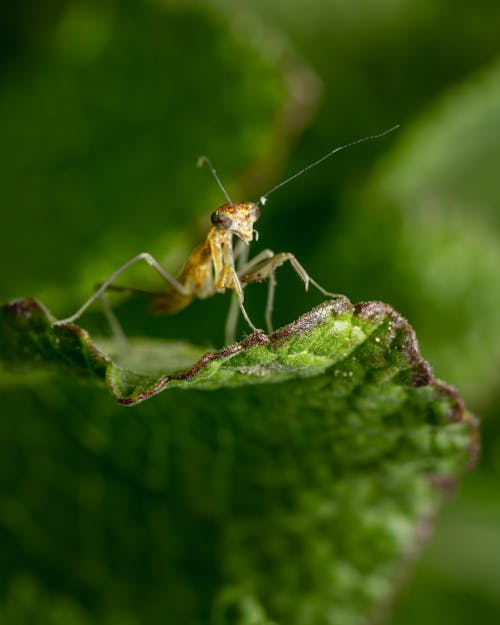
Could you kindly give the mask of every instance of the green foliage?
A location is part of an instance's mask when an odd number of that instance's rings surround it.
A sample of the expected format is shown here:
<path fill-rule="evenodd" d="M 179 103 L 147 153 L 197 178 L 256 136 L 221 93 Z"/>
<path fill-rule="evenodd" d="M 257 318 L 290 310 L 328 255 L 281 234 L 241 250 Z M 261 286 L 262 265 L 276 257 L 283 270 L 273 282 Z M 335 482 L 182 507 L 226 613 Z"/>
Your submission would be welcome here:
<path fill-rule="evenodd" d="M 336 376 L 334 396 L 347 392 L 356 394 L 365 380 L 383 384 L 388 378 L 403 384 L 418 384 L 429 383 L 431 375 L 427 364 L 420 359 L 411 327 L 388 306 L 375 302 L 359 305 L 355 310 L 348 300 L 343 298 L 329 304 L 325 303 L 269 337 L 257 331 L 241 343 L 232 345 L 217 353 L 202 354 L 201 348 L 179 343 L 117 340 L 107 342 L 119 364 L 94 344 L 86 331 L 76 325 L 52 326 L 52 316 L 35 300 L 17 300 L 0 308 L 0 355 L 4 366 L 12 370 L 57 368 L 106 381 L 113 396 L 121 403 L 132 404 L 148 399 L 166 388 L 214 389 L 274 383 L 320 375 L 328 369 Z M 393 392 L 389 391 L 386 398 L 381 394 L 382 405 L 365 406 L 374 412 L 393 408 Z M 327 405 L 330 401 L 325 397 L 317 397 L 314 401 Z M 366 352 L 366 361 L 357 354 L 350 359 L 354 352 Z M 373 387 L 374 399 L 379 392 Z"/>
<path fill-rule="evenodd" d="M 187 371 L 170 372 L 178 365 L 179 345 L 175 345 L 175 365 L 161 343 L 147 366 L 163 372 L 161 376 L 144 375 L 115 365 L 92 344 L 87 333 L 73 325 L 52 328 L 44 308 L 32 301 L 16 301 L 1 310 L 0 352 L 8 367 L 64 368 L 105 381 L 120 403 L 135 404 L 165 389 L 164 401 L 141 415 L 140 421 L 125 416 L 111 423 L 98 413 L 77 440 L 52 442 L 49 452 L 51 471 L 61 471 L 59 455 L 91 453 L 85 464 L 72 463 L 66 485 L 87 483 L 85 499 L 64 493 L 56 521 L 60 551 L 49 554 L 53 520 L 40 518 L 29 490 L 15 495 L 23 504 L 21 511 L 44 525 L 36 532 L 13 512 L 8 518 L 10 531 L 45 547 L 45 565 L 78 593 L 89 591 L 98 607 L 95 622 L 112 622 L 119 607 L 135 622 L 164 622 L 256 625 L 359 624 L 373 617 L 394 594 L 402 567 L 417 547 L 419 535 L 443 497 L 439 485 L 448 486 L 475 457 L 475 426 L 455 392 L 433 379 L 427 363 L 421 359 L 410 325 L 389 307 L 375 302 L 353 307 L 346 299 L 322 305 L 268 338 L 258 332 L 239 344 L 205 356 Z M 71 516 L 97 515 L 90 524 L 91 536 L 73 543 Z M 72 401 L 85 401 L 84 421 L 91 413 L 92 393 L 86 388 L 71 392 Z M 44 470 L 39 478 L 31 474 L 28 483 L 44 494 L 49 486 Z M 69 622 L 82 623 L 78 607 L 61 600 Z M 95 464 L 105 461 L 113 468 L 95 482 Z M 66 571 L 66 556 L 85 564 L 76 571 Z M 127 594 L 130 573 L 138 566 L 132 597 Z M 133 344 L 126 347 L 126 357 L 136 362 Z M 135 483 L 132 493 L 124 483 L 125 473 Z M 67 421 L 52 411 L 41 418 Z M 28 590 L 35 596 L 40 592 L 28 579 Z M 104 552 L 100 541 L 111 530 L 118 535 L 108 535 Z M 141 511 L 138 520 L 127 507 Z M 31 464 L 36 467 L 42 460 L 34 456 Z"/>

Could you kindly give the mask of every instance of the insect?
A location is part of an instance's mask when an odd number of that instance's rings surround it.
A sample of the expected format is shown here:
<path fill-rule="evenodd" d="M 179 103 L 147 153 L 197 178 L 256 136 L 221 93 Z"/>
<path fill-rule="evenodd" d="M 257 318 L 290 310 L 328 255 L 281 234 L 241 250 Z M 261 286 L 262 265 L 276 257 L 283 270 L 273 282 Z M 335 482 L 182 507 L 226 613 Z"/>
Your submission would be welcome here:
<path fill-rule="evenodd" d="M 247 285 L 268 280 L 268 292 L 265 313 L 266 331 L 272 332 L 272 315 L 276 283 L 275 272 L 282 265 L 289 262 L 308 291 L 311 284 L 326 296 L 336 298 L 343 296 L 328 292 L 313 279 L 292 253 L 288 252 L 275 253 L 267 248 L 248 261 L 249 244 L 259 236 L 254 226 L 270 194 L 319 164 L 337 152 L 362 142 L 379 138 L 395 130 L 396 126 L 380 133 L 364 137 L 333 149 L 320 158 L 284 180 L 262 195 L 257 202 L 233 202 L 221 182 L 210 160 L 206 157 L 200 157 L 198 165 L 207 165 L 226 198 L 227 202 L 218 207 L 211 215 L 211 226 L 203 242 L 195 248 L 176 277 L 167 272 L 151 254 L 144 252 L 133 257 L 118 268 L 97 288 L 89 299 L 70 317 L 55 321 L 53 325 L 60 325 L 74 322 L 97 300 L 102 298 L 107 290 L 141 293 L 152 297 L 152 311 L 162 314 L 172 314 L 184 309 L 195 299 L 204 299 L 229 290 L 234 293 L 226 324 L 226 344 L 234 340 L 239 310 L 252 331 L 259 331 L 248 315 L 244 305 L 244 289 Z M 163 292 L 156 293 L 114 285 L 114 281 L 126 270 L 140 261 L 144 261 L 158 273 L 168 285 Z M 237 245 L 233 246 L 233 236 L 238 238 Z"/>

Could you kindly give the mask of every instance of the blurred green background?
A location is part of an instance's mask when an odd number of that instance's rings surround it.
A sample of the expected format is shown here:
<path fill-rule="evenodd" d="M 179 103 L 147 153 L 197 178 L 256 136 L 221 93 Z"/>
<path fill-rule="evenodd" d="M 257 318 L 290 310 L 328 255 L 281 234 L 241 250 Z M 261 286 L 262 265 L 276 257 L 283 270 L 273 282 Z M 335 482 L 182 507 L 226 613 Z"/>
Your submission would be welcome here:
<path fill-rule="evenodd" d="M 444 512 L 410 583 L 399 598 L 391 624 L 497 622 L 500 617 L 500 426 L 498 421 L 500 344 L 500 47 L 498 43 L 500 5 L 494 1 L 341 0 L 217 2 L 31 0 L 3 7 L 0 25 L 0 301 L 23 296 L 37 296 L 60 318 L 74 311 L 98 281 L 137 252 L 149 250 L 174 272 L 207 229 L 209 213 L 224 200 L 208 171 L 194 168 L 198 155 L 209 154 L 233 199 L 254 200 L 274 184 L 337 145 L 401 124 L 396 134 L 342 152 L 271 196 L 258 225 L 260 239 L 254 250 L 293 251 L 319 283 L 356 301 L 385 300 L 410 320 L 436 375 L 460 389 L 468 407 L 482 420 L 483 450 L 480 466 L 463 481 Z M 161 423 L 162 399 L 129 412 L 115 406 L 103 391 L 3 375 L 0 435 L 0 621 L 7 623 L 154 623 L 155 572 L 137 584 L 143 550 L 157 549 L 161 518 L 161 449 L 155 441 Z M 207 347 L 221 346 L 227 298 L 219 297 L 196 303 L 176 318 L 149 319 L 139 298 L 122 303 L 116 311 L 130 334 L 187 338 Z M 316 293 L 306 295 L 290 269 L 279 273 L 275 323 L 281 326 L 322 300 Z M 122 540 L 138 540 L 117 570 L 111 568 L 115 510 L 125 515 Z M 261 324 L 265 288 L 257 286 L 247 293 L 249 314 Z M 126 282 L 158 286 L 148 269 L 138 267 Z M 139 540 L 133 530 L 147 517 L 152 525 Z M 102 330 L 99 314 L 87 315 L 88 327 Z M 116 505 L 101 506 L 111 492 L 118 492 Z M 148 599 L 150 612 L 136 608 Z"/>

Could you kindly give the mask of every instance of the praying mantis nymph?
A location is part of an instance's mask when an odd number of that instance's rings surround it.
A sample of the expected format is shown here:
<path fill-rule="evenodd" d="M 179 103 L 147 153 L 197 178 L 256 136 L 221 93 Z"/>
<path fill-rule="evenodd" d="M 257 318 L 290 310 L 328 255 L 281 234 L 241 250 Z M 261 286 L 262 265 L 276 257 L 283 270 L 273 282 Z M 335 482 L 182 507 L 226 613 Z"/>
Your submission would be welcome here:
<path fill-rule="evenodd" d="M 227 200 L 211 214 L 211 226 L 203 242 L 193 251 L 176 277 L 167 272 L 151 254 L 144 252 L 133 257 L 116 270 L 99 286 L 88 300 L 70 317 L 55 321 L 52 325 L 61 325 L 74 322 L 98 299 L 102 298 L 107 290 L 142 293 L 152 297 L 152 311 L 162 314 L 172 314 L 184 309 L 195 299 L 204 299 L 231 289 L 234 294 L 226 324 L 226 344 L 234 340 L 239 310 L 253 332 L 258 330 L 244 308 L 244 288 L 251 283 L 269 281 L 265 318 L 267 331 L 272 332 L 272 314 L 276 282 L 275 271 L 288 261 L 304 284 L 307 292 L 310 283 L 326 296 L 336 298 L 343 296 L 330 293 L 312 279 L 293 254 L 288 252 L 275 253 L 267 248 L 248 261 L 248 245 L 259 236 L 254 226 L 269 195 L 289 182 L 341 150 L 365 141 L 380 138 L 399 127 L 395 126 L 380 133 L 364 137 L 333 149 L 320 158 L 284 180 L 261 196 L 257 202 L 232 202 L 209 159 L 201 156 L 198 165 L 207 164 Z M 132 288 L 114 285 L 114 281 L 127 269 L 140 261 L 144 261 L 159 273 L 168 285 L 164 291 L 155 293 Z M 233 249 L 233 235 L 240 239 Z"/>

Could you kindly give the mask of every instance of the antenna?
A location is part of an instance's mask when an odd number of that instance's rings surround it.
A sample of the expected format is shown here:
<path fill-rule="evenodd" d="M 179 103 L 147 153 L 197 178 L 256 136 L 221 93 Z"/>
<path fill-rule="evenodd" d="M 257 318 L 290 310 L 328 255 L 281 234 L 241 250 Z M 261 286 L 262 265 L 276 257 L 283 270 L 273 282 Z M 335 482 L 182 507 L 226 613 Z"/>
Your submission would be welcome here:
<path fill-rule="evenodd" d="M 197 161 L 197 167 L 201 167 L 205 164 L 208 166 L 212 174 L 226 198 L 228 202 L 231 206 L 235 206 L 234 205 L 222 183 L 218 176 L 216 171 L 211 162 L 209 158 L 205 156 L 200 156 Z"/>
<path fill-rule="evenodd" d="M 263 206 L 265 205 L 268 196 L 275 191 L 309 170 L 315 167 L 334 154 L 342 150 L 360 143 L 382 137 L 390 133 L 400 127 L 397 125 L 380 133 L 364 137 L 335 148 L 320 158 L 289 177 L 272 188 L 267 192 L 261 196 L 258 202 Z"/>

